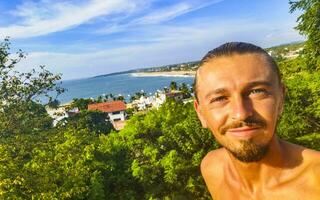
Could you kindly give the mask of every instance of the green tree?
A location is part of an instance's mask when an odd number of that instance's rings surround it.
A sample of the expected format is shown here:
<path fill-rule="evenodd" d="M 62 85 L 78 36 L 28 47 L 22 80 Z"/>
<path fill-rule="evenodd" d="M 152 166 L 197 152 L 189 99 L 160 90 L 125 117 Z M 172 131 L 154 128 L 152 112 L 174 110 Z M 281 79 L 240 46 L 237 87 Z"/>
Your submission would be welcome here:
<path fill-rule="evenodd" d="M 297 19 L 298 24 L 296 28 L 301 34 L 306 36 L 307 40 L 305 44 L 305 52 L 308 59 L 308 63 L 311 67 L 315 69 L 319 69 L 320 63 L 319 56 L 320 58 L 320 4 L 319 0 L 299 0 L 295 1 L 289 0 L 290 8 L 290 12 L 301 11 L 303 12 Z"/>
<path fill-rule="evenodd" d="M 26 56 L 20 49 L 17 53 L 15 57 L 10 54 L 10 43 L 8 37 L 2 42 L 0 44 L 0 123 L 0 134 L 2 135 L 19 134 L 34 133 L 46 129 L 51 126 L 51 120 L 45 111 L 44 106 L 40 104 L 37 99 L 41 97 L 46 98 L 49 103 L 55 100 L 58 95 L 62 93 L 65 90 L 59 86 L 60 75 L 56 75 L 46 70 L 44 66 L 40 66 L 40 71 L 33 69 L 29 72 L 23 73 L 16 70 L 16 64 L 20 62 Z M 54 99 L 49 95 L 55 95 Z"/>
<path fill-rule="evenodd" d="M 52 91 L 56 93 L 56 97 L 64 91 L 64 89 L 60 87 L 58 81 L 62 78 L 59 74 L 57 75 L 53 74 L 47 70 L 46 70 L 44 66 L 40 66 L 40 71 L 37 71 L 34 69 L 27 73 L 23 73 L 16 70 L 16 64 L 20 62 L 24 57 L 25 59 L 25 55 L 20 49 L 17 53 L 16 58 L 11 58 L 9 50 L 10 50 L 10 43 L 7 37 L 0 45 L 0 79 L 1 77 L 0 86 L 0 104 L 3 106 L 23 101 L 28 102 L 35 99 L 41 95 L 46 97 L 50 100 L 55 100 L 49 95 L 53 95 Z"/>
<path fill-rule="evenodd" d="M 116 100 L 123 101 L 125 100 L 124 96 L 120 95 L 116 97 Z"/>
<path fill-rule="evenodd" d="M 135 94 L 131 96 L 130 100 L 132 101 L 137 100 L 142 96 L 146 96 L 146 93 L 143 91 L 139 91 L 141 92 L 136 92 Z"/>
<path fill-rule="evenodd" d="M 180 87 L 179 86 L 179 90 L 183 93 L 184 98 L 188 98 L 191 97 L 191 93 L 186 83 L 182 83 Z"/>
<path fill-rule="evenodd" d="M 27 175 L 33 175 L 30 177 L 26 177 L 25 192 L 28 198 L 39 199 L 86 199 L 90 196 L 100 196 L 95 192 L 102 191 L 97 190 L 99 179 L 97 170 L 95 164 L 95 152 L 99 141 L 97 136 L 87 129 L 75 129 L 73 126 L 66 129 L 58 129 L 52 132 L 48 137 L 49 141 L 45 144 L 43 139 L 39 146 L 32 151 L 32 160 L 23 166 Z"/>
<path fill-rule="evenodd" d="M 60 101 L 56 99 L 54 100 L 49 102 L 47 106 L 50 108 L 57 109 L 59 107 L 60 103 Z"/>
<path fill-rule="evenodd" d="M 209 131 L 202 128 L 191 103 L 185 105 L 171 100 L 170 100 L 161 106 L 159 110 L 151 110 L 145 115 L 135 114 L 129 121 L 125 128 L 118 133 L 114 139 L 119 141 L 115 143 L 120 145 L 124 152 L 129 152 L 129 160 L 126 161 L 131 163 L 128 170 L 141 188 L 141 191 L 138 199 L 211 199 L 201 176 L 199 167 L 202 157 L 210 150 L 218 147 Z"/>
<path fill-rule="evenodd" d="M 285 139 L 295 143 L 301 144 L 310 148 L 316 149 L 320 149 L 320 137 L 313 137 L 320 132 L 320 94 L 319 90 L 320 86 L 320 73 L 317 71 L 312 71 L 308 66 L 304 57 L 298 57 L 297 59 L 280 62 L 279 64 L 287 90 L 284 111 L 278 126 L 278 134 Z"/>
<path fill-rule="evenodd" d="M 170 86 L 170 90 L 177 90 L 178 88 L 178 86 L 176 82 L 175 81 L 171 81 L 170 84 L 169 88 Z"/>
<path fill-rule="evenodd" d="M 103 96 L 99 95 L 101 96 L 97 96 L 99 97 L 95 100 L 96 103 L 100 103 L 104 101 Z"/>
<path fill-rule="evenodd" d="M 79 98 L 74 98 L 70 106 L 70 109 L 74 108 L 78 108 L 80 111 L 85 110 L 89 109 L 88 108 L 88 106 L 89 104 L 95 102 L 91 99 L 80 98 L 78 99 Z"/>
<path fill-rule="evenodd" d="M 110 121 L 107 113 L 99 111 L 89 111 L 85 110 L 78 113 L 73 116 L 67 118 L 59 123 L 59 126 L 62 127 L 67 126 L 67 127 L 71 126 L 77 129 L 88 129 L 90 132 L 98 134 L 106 134 L 110 132 L 112 130 L 114 130 L 113 126 Z"/>
<path fill-rule="evenodd" d="M 103 177 L 104 182 L 105 199 L 121 199 L 125 200 L 130 199 L 142 199 L 144 195 L 143 187 L 132 175 L 131 165 L 133 158 L 127 144 L 131 142 L 126 140 L 129 138 L 122 133 L 112 132 L 107 135 L 102 135 L 99 137 L 100 141 L 96 155 L 96 161 L 99 162 L 99 169 Z"/>
<path fill-rule="evenodd" d="M 0 163 L 0 199 L 105 199 L 105 186 L 108 182 L 104 180 L 112 174 L 109 163 L 113 160 L 99 160 L 99 155 L 97 149 L 100 143 L 100 135 L 109 133 L 113 127 L 107 120 L 106 113 L 92 112 L 83 112 L 69 119 L 70 123 L 62 127 L 52 127 L 52 120 L 46 112 L 44 105 L 37 103 L 35 99 L 40 95 L 48 98 L 49 103 L 55 100 L 49 95 L 55 91 L 57 95 L 64 91 L 55 84 L 60 79 L 60 75 L 54 75 L 42 67 L 40 73 L 33 70 L 29 73 L 21 73 L 15 70 L 15 65 L 25 56 L 20 51 L 18 59 L 9 59 L 9 42 L 7 38 L 0 46 L 1 65 L 0 72 L 1 77 L 0 86 L 0 102 L 1 106 L 0 113 L 0 152 L 1 156 Z M 104 153 L 106 158 L 115 158 Z"/>
<path fill-rule="evenodd" d="M 17 102 L 13 104 L 9 104 L 5 106 L 4 105 L 0 111 L 0 137 L 6 137 L 11 135 L 20 134 L 35 134 L 41 131 L 50 129 L 52 126 L 52 122 L 53 122 L 52 118 L 48 115 L 46 110 L 44 106 L 40 104 L 33 101 L 23 101 L 21 102 Z"/>
<path fill-rule="evenodd" d="M 296 1 L 289 1 L 291 12 L 302 11 L 302 14 L 297 18 L 298 25 L 296 28 L 301 34 L 307 37 L 304 50 L 301 56 L 293 60 L 286 60 L 279 62 L 280 68 L 284 78 L 285 83 L 287 87 L 286 101 L 284 113 L 279 123 L 278 130 L 279 135 L 291 141 L 311 148 L 320 150 L 320 138 L 317 136 L 320 131 L 320 116 L 319 87 L 320 75 L 319 70 L 320 62 L 320 28 L 320 2 L 316 0 L 300 0 Z"/>

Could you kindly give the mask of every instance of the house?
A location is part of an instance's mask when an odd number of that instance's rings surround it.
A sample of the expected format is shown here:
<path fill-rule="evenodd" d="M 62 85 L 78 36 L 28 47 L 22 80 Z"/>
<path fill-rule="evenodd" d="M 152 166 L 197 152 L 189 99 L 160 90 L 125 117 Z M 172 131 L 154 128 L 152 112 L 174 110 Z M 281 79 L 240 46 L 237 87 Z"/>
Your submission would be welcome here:
<path fill-rule="evenodd" d="M 110 119 L 112 122 L 121 120 L 124 121 L 126 116 L 125 109 L 126 111 L 126 106 L 124 102 L 122 101 L 109 101 L 111 102 L 106 102 L 90 104 L 88 106 L 88 110 L 96 110 L 108 113 L 108 115 Z"/>
<path fill-rule="evenodd" d="M 70 117 L 74 116 L 80 112 L 80 111 L 76 106 L 75 108 L 69 109 L 67 111 L 68 116 Z"/>
<path fill-rule="evenodd" d="M 88 110 L 96 110 L 108 113 L 109 118 L 111 122 L 117 130 L 119 130 L 123 128 L 125 123 L 124 122 L 126 118 L 126 111 L 125 113 L 126 108 L 126 104 L 122 101 L 109 101 L 111 102 L 106 102 L 90 104 L 88 106 Z M 119 123 L 121 123 L 121 126 L 118 126 Z"/>
<path fill-rule="evenodd" d="M 47 106 L 45 108 L 48 114 L 53 120 L 53 126 L 55 127 L 58 123 L 59 122 L 64 119 L 69 117 L 72 116 L 71 113 L 69 113 L 65 106 L 61 106 L 57 108 L 51 108 Z"/>
<path fill-rule="evenodd" d="M 159 91 L 156 92 L 155 95 L 151 96 L 141 96 L 140 98 L 133 101 L 132 102 L 130 105 L 130 107 L 135 108 L 137 108 L 137 110 L 141 111 L 145 110 L 149 108 L 159 108 L 161 104 L 165 103 L 166 97 L 165 93 L 159 90 Z"/>
<path fill-rule="evenodd" d="M 166 96 L 164 92 L 158 91 L 154 97 L 155 97 L 153 102 L 152 103 L 153 107 L 157 108 L 157 109 L 165 102 L 166 98 Z"/>

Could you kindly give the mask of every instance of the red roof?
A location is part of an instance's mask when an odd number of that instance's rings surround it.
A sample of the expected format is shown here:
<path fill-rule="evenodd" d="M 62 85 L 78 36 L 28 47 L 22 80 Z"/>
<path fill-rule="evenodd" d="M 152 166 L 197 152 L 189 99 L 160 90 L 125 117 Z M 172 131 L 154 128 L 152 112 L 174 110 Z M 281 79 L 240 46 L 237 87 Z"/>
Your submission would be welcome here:
<path fill-rule="evenodd" d="M 98 110 L 104 112 L 109 112 L 107 113 L 113 112 L 126 110 L 126 106 L 124 102 L 122 101 L 110 101 L 112 102 L 107 102 L 99 103 L 89 104 L 88 106 L 88 110 Z"/>

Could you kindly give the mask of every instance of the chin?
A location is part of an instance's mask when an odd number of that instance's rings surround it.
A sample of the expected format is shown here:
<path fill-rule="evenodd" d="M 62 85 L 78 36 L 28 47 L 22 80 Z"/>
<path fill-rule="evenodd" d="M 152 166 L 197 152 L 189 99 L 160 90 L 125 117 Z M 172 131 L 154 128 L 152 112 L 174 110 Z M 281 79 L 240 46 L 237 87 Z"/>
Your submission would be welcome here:
<path fill-rule="evenodd" d="M 260 145 L 262 144 L 257 144 L 249 140 L 241 140 L 240 143 L 237 148 L 233 148 L 228 146 L 229 145 L 224 146 L 226 150 L 230 152 L 233 156 L 233 157 L 242 162 L 255 162 L 259 161 L 264 158 L 269 148 L 269 142 L 268 144 Z"/>

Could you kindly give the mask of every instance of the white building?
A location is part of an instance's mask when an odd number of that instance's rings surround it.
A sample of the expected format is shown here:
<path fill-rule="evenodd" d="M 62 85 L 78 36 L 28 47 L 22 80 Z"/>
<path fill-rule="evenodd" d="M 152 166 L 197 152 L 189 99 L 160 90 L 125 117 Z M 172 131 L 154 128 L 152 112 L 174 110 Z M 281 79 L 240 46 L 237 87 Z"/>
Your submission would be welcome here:
<path fill-rule="evenodd" d="M 56 126 L 58 122 L 65 118 L 68 118 L 69 116 L 67 112 L 64 107 L 59 107 L 55 109 L 54 108 L 46 107 L 46 110 L 49 115 L 53 120 L 53 126 Z"/>
<path fill-rule="evenodd" d="M 125 124 L 124 122 L 126 118 L 126 111 L 125 113 L 126 108 L 126 104 L 122 101 L 112 101 L 110 102 L 106 102 L 90 104 L 88 106 L 88 110 L 96 110 L 108 113 L 109 118 L 116 130 L 119 130 L 123 128 Z"/>
<path fill-rule="evenodd" d="M 159 108 L 161 104 L 163 104 L 165 102 L 166 98 L 166 94 L 163 92 L 157 92 L 155 95 L 146 97 L 144 96 L 142 96 L 138 99 L 133 101 L 132 103 L 132 107 L 137 107 L 139 111 L 143 110 L 147 110 L 145 109 L 153 107 L 155 108 Z"/>

